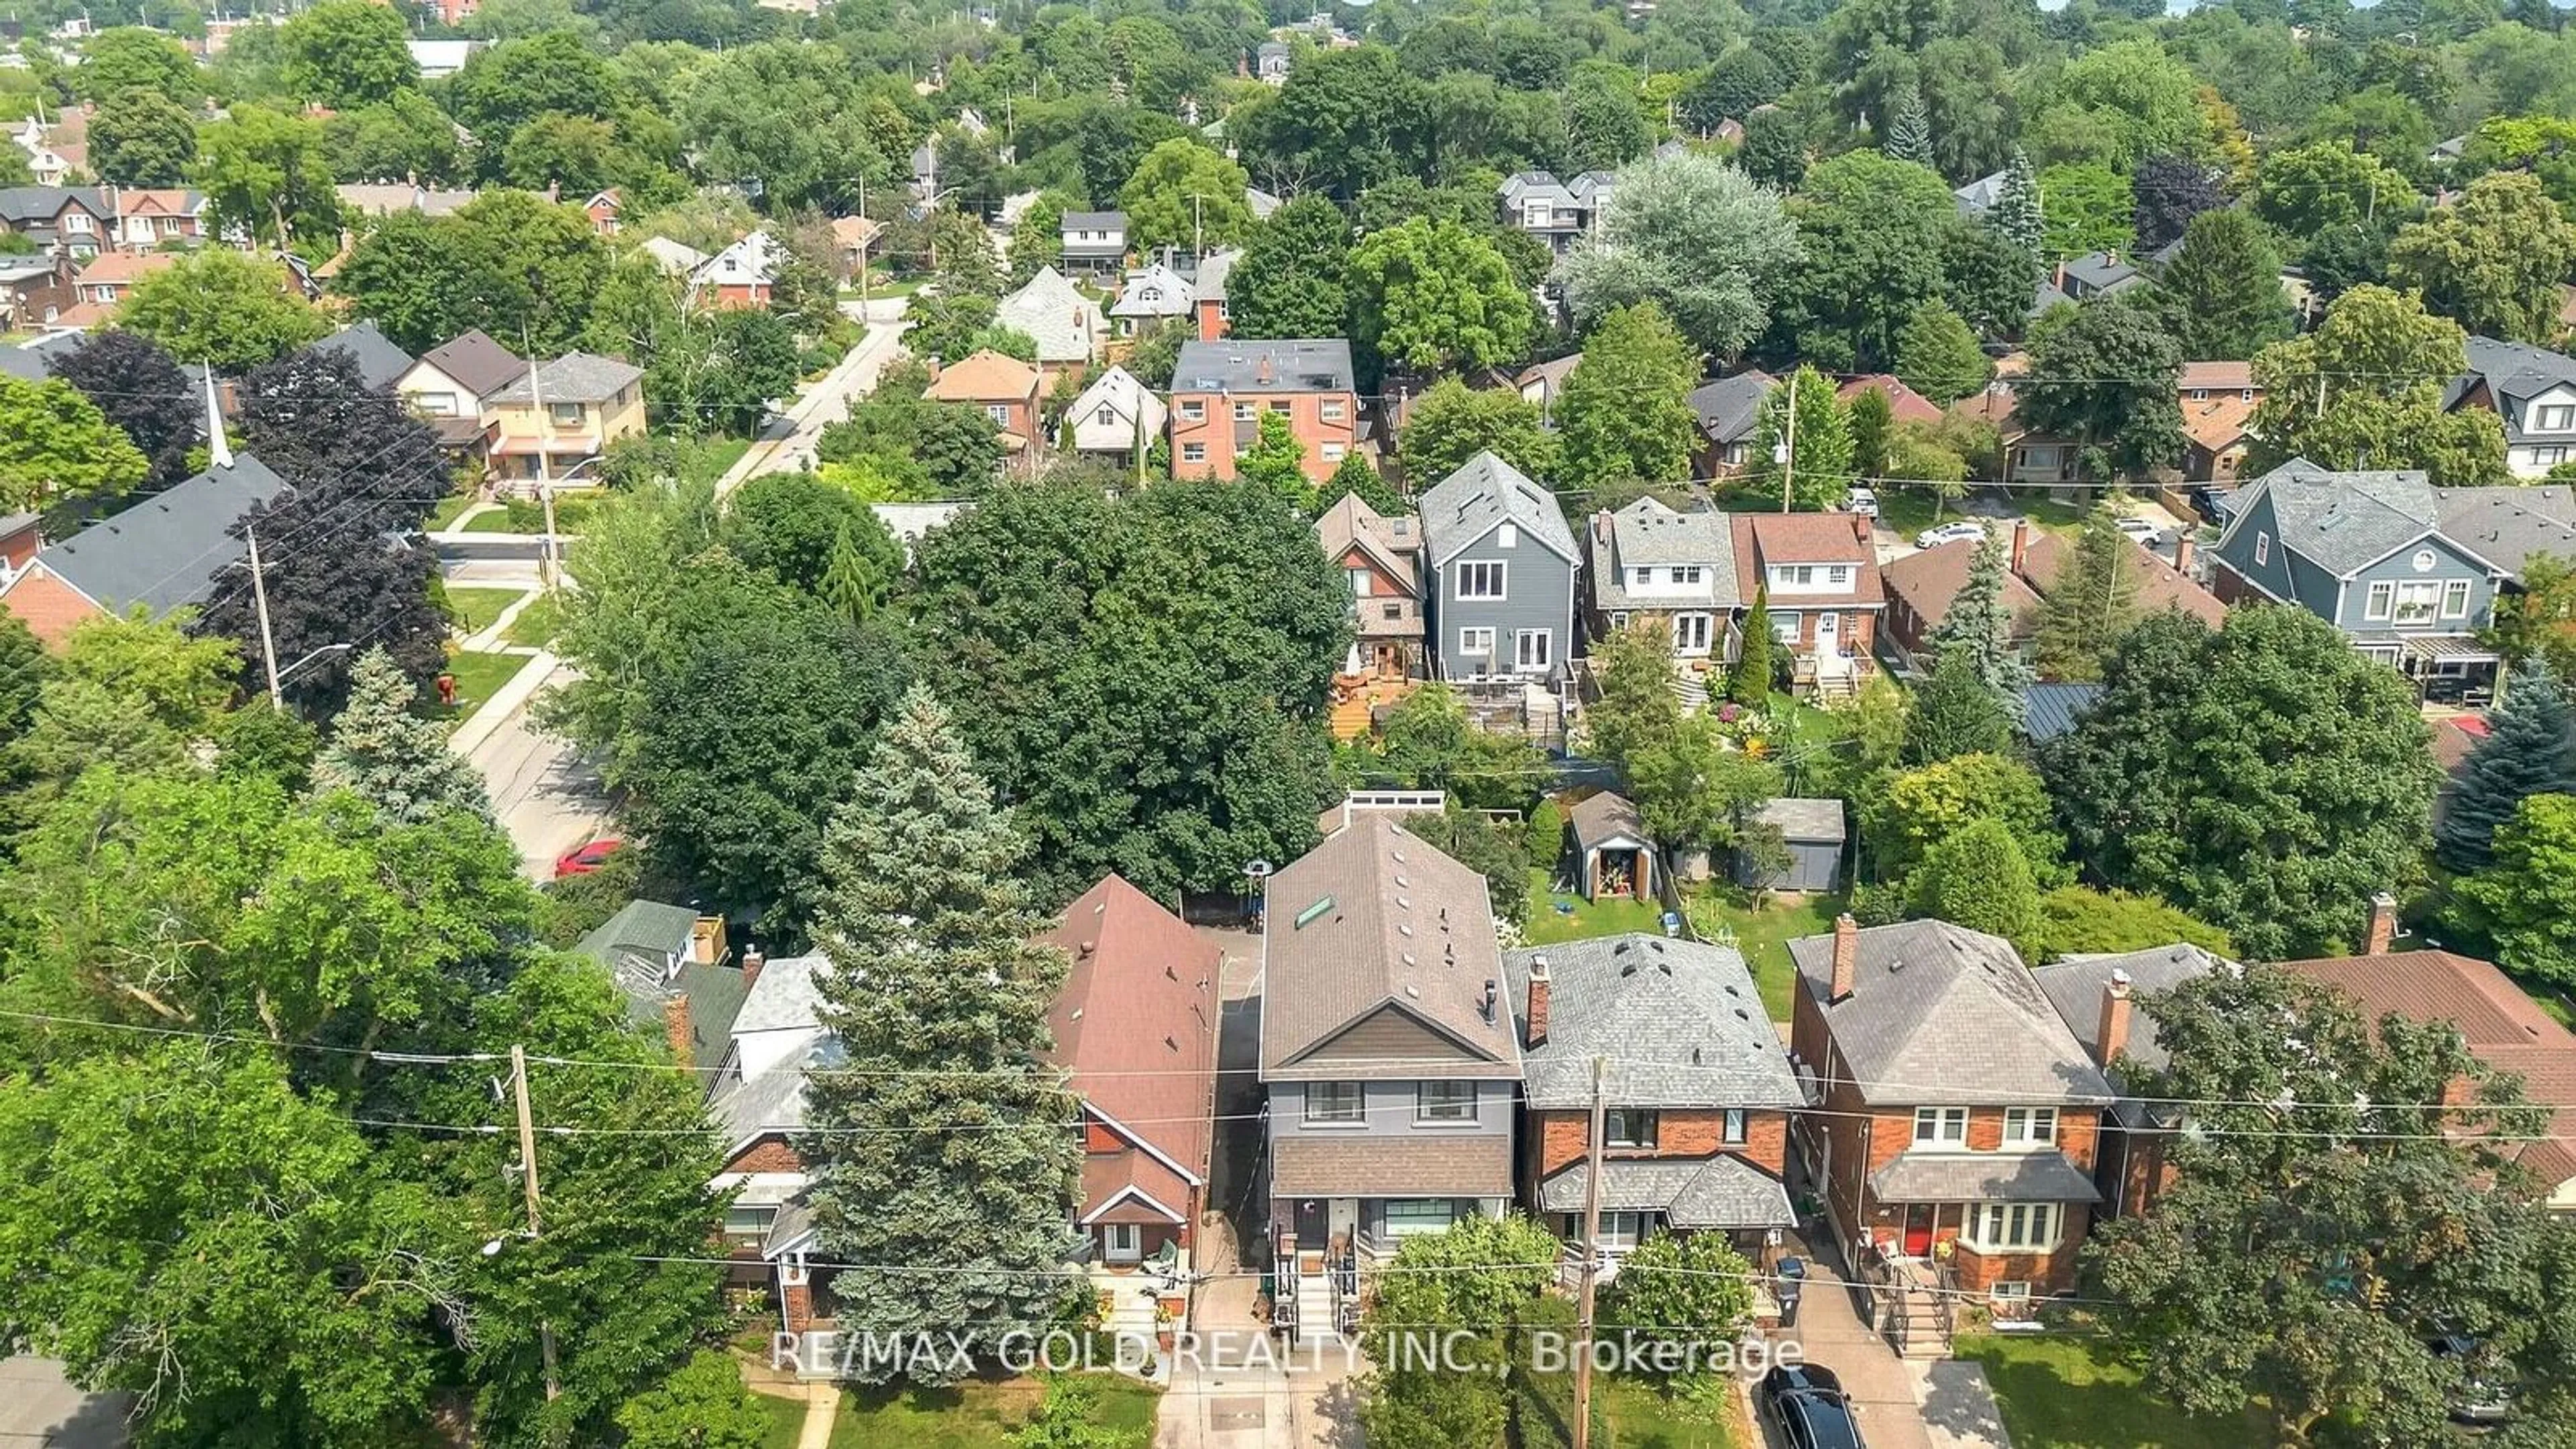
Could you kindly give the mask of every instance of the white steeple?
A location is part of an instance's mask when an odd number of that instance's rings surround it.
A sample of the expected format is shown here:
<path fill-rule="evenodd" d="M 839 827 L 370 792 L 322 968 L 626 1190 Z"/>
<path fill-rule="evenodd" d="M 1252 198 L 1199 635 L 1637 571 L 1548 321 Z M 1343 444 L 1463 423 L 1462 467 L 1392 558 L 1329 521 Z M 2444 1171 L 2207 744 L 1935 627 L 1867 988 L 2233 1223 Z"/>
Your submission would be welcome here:
<path fill-rule="evenodd" d="M 211 468 L 228 468 L 233 465 L 234 459 L 226 438 L 211 365 L 207 364 L 204 369 L 209 461 Z"/>

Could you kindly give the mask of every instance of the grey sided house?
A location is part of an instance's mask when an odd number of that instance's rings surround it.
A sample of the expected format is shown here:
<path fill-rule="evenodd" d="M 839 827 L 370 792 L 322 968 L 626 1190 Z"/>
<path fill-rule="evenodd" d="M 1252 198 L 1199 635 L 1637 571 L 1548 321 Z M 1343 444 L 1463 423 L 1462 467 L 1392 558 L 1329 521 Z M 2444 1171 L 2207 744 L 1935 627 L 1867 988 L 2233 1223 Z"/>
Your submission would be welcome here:
<path fill-rule="evenodd" d="M 1420 498 L 1425 567 L 1422 571 L 1426 634 L 1443 680 L 1519 680 L 1555 684 L 1566 678 L 1573 633 L 1575 579 L 1581 559 L 1571 530 L 1551 493 L 1490 452 L 1480 452 Z"/>
<path fill-rule="evenodd" d="M 1327 1263 L 1364 1265 L 1385 1258 L 1409 1235 L 1439 1231 L 1463 1215 L 1500 1215 L 1513 1193 L 1513 1116 L 1522 1060 L 1483 877 L 1414 836 L 1388 815 L 1360 815 L 1267 884 L 1259 1074 L 1268 1098 L 1269 1231 L 1283 1280 L 1292 1262 L 1302 1277 L 1319 1277 Z"/>
<path fill-rule="evenodd" d="M 2478 704 L 2493 699 L 2501 661 L 2479 638 L 2500 593 L 2517 587 L 2524 560 L 2540 552 L 2576 557 L 2576 497 L 2563 487 L 2434 488 L 2420 470 L 2335 471 L 2295 458 L 2237 491 L 2215 552 L 2214 591 L 2224 601 L 2269 600 L 2302 607 L 2339 627 L 2360 651 L 2400 669 L 2429 701 Z"/>

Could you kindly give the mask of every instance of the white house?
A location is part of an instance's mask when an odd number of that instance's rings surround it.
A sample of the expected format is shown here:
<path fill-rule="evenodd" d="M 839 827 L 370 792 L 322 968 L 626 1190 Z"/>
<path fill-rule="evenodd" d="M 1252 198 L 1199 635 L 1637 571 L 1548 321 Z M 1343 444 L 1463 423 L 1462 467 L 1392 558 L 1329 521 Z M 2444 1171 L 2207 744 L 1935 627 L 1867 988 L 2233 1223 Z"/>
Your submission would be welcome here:
<path fill-rule="evenodd" d="M 1169 320 L 1189 316 L 1195 301 L 1195 289 L 1167 260 L 1159 259 L 1128 274 L 1122 293 L 1108 311 L 1122 337 L 1150 331 Z"/>
<path fill-rule="evenodd" d="M 1037 341 L 1037 362 L 1046 386 L 1051 388 L 1059 376 L 1069 373 L 1078 376 L 1096 359 L 1110 324 L 1097 303 L 1051 266 L 1041 268 L 1028 283 L 999 302 L 995 315 L 996 325 L 1023 331 Z"/>
<path fill-rule="evenodd" d="M 1130 461 L 1136 450 L 1162 435 L 1168 419 L 1168 407 L 1161 398 L 1121 367 L 1111 367 L 1092 382 L 1069 408 L 1068 416 L 1073 422 L 1075 452 Z"/>

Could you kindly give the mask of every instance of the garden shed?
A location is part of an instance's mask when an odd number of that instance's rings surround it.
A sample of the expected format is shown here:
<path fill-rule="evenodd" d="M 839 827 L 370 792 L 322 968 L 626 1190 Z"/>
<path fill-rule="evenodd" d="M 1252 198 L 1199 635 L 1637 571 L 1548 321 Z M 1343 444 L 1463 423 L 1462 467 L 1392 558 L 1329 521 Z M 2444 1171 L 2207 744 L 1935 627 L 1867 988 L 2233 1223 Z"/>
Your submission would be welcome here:
<path fill-rule="evenodd" d="M 1649 899 L 1655 890 L 1654 851 L 1636 806 L 1623 796 L 1603 790 L 1574 805 L 1567 813 L 1567 827 L 1573 838 L 1578 869 L 1576 888 L 1589 901 L 1605 897 Z"/>
<path fill-rule="evenodd" d="M 1843 801 L 1829 798 L 1783 798 L 1770 801 L 1753 817 L 1752 825 L 1776 827 L 1786 848 L 1787 866 L 1766 880 L 1757 880 L 1752 858 L 1739 850 L 1736 878 L 1741 885 L 1763 889 L 1826 892 L 1838 888 L 1846 838 Z"/>

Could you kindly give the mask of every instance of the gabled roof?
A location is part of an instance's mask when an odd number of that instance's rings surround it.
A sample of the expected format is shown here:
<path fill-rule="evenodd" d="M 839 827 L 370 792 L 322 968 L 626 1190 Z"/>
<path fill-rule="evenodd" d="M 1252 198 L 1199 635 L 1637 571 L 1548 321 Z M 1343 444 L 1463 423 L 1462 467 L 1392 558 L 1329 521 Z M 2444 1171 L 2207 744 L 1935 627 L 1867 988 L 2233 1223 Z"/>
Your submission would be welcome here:
<path fill-rule="evenodd" d="M 1761 408 L 1776 380 L 1760 369 L 1749 369 L 1743 373 L 1703 383 L 1688 394 L 1686 400 L 1697 419 L 1702 434 L 1720 444 L 1748 440 L 1755 432 Z"/>
<path fill-rule="evenodd" d="M 996 324 L 1025 332 L 1036 341 L 1041 363 L 1088 363 L 1107 324 L 1099 306 L 1051 266 L 1043 266 L 1025 285 L 1000 301 L 995 314 Z"/>
<path fill-rule="evenodd" d="M 666 274 L 681 276 L 693 274 L 710 259 L 708 254 L 669 238 L 655 236 L 644 239 L 639 248 L 652 257 Z"/>
<path fill-rule="evenodd" d="M 1540 198 L 1571 206 L 1575 200 L 1573 192 L 1550 172 L 1533 170 L 1516 173 L 1498 184 L 1498 196 L 1504 204 L 1517 208 L 1526 200 Z"/>
<path fill-rule="evenodd" d="M 2342 578 L 2433 530 L 2438 502 L 2424 472 L 2417 470 L 2334 471 L 2294 457 L 2242 489 L 2221 548 L 2237 536 L 2258 498 L 2270 499 L 2273 534 L 2277 543 Z"/>
<path fill-rule="evenodd" d="M 1143 430 L 1149 437 L 1161 434 L 1168 415 L 1167 407 L 1158 396 L 1122 367 L 1113 365 L 1095 377 L 1074 401 L 1067 414 L 1079 425 L 1104 406 L 1111 408 L 1133 428 L 1141 422 Z"/>
<path fill-rule="evenodd" d="M 2183 362 L 2178 378 L 2178 390 L 2187 393 L 2194 390 L 2241 391 L 2256 388 L 2251 362 L 2238 360 L 2208 360 Z"/>
<path fill-rule="evenodd" d="M 424 353 L 421 360 L 480 397 L 488 397 L 526 372 L 526 362 L 479 329 L 473 329 Z"/>
<path fill-rule="evenodd" d="M 1793 1109 L 1804 1105 L 1803 1094 L 1745 962 L 1736 948 L 1632 933 L 1512 951 L 1504 957 L 1513 1002 L 1526 1022 L 1533 963 L 1545 961 L 1550 979 L 1547 1039 L 1523 1050 L 1524 1092 L 1534 1110 L 1575 1110 L 1589 1106 L 1593 1057 L 1609 1057 L 1603 1083 L 1608 1101 L 1625 1107 Z"/>
<path fill-rule="evenodd" d="M 2247 437 L 2251 419 L 2259 403 L 2245 398 L 2240 391 L 2225 391 L 2204 399 L 2194 400 L 2186 396 L 2180 403 L 2183 419 L 2182 432 L 2190 443 L 2213 456 L 2222 453 Z"/>
<path fill-rule="evenodd" d="M 254 507 L 274 499 L 288 485 L 255 458 L 244 452 L 228 466 L 213 467 L 43 549 L 34 561 L 104 609 L 120 612 L 139 602 L 156 617 L 178 606 L 201 603 L 213 594 L 218 577 L 245 558 L 246 544 L 231 527 Z"/>
<path fill-rule="evenodd" d="M 1588 851 L 1600 845 L 1619 840 L 1649 841 L 1638 809 L 1628 798 L 1604 789 L 1575 804 L 1566 814 L 1567 825 L 1572 829 L 1579 848 Z"/>
<path fill-rule="evenodd" d="M 1171 391 L 1178 392 L 1348 393 L 1354 390 L 1350 345 L 1344 338 L 1261 340 L 1228 338 L 1214 341 L 1184 341 L 1176 360 Z"/>
<path fill-rule="evenodd" d="M 1871 1104 L 2109 1103 L 2115 1094 L 2007 941 L 1936 919 L 1859 929 L 1854 990 L 1839 1002 L 1829 1000 L 1835 937 L 1828 934 L 1799 938 L 1789 944 L 1802 987 L 1820 1012 L 1844 1070 Z"/>
<path fill-rule="evenodd" d="M 2127 974 L 2134 997 L 2169 991 L 2227 963 L 2200 947 L 2180 942 L 2131 952 L 2077 955 L 2030 969 L 2033 977 L 2087 1055 L 2098 1054 L 2103 998 L 2115 972 Z M 2170 1061 L 2152 1015 L 2133 1001 L 2125 1047 L 2118 1058 L 2148 1072 L 2162 1071 Z M 2137 1126 L 2150 1119 L 2144 1103 L 2124 1098 L 2118 1109 L 2123 1120 Z"/>
<path fill-rule="evenodd" d="M 581 941 L 575 950 L 607 966 L 627 1001 L 630 1021 L 658 1033 L 666 1029 L 665 1003 L 676 997 L 686 1001 L 693 1042 L 686 1064 L 700 1068 L 716 1066 L 729 1048 L 734 1022 L 748 992 L 741 969 L 728 963 L 701 963 L 691 959 L 697 912 L 691 908 L 635 899 Z"/>
<path fill-rule="evenodd" d="M 1109 310 L 1110 315 L 1125 318 L 1155 318 L 1180 316 L 1188 312 L 1195 302 L 1192 283 L 1163 261 L 1158 260 L 1127 275 L 1120 296 Z"/>
<path fill-rule="evenodd" d="M 2447 409 L 2458 406 L 2478 384 L 2483 383 L 2510 442 L 2520 441 L 2525 433 L 2522 403 L 2559 386 L 2576 386 L 2576 359 L 2525 343 L 2471 335 L 2465 342 L 2467 370 L 2447 385 L 2442 405 Z"/>
<path fill-rule="evenodd" d="M 2107 292 L 2141 280 L 2143 275 L 2134 264 L 2113 252 L 2097 250 L 2068 260 L 2061 265 L 2062 274 L 2068 281 L 2082 284 L 2097 292 Z"/>
<path fill-rule="evenodd" d="M 1537 484 L 1491 452 L 1483 450 L 1420 497 L 1419 506 L 1431 566 L 1437 570 L 1505 522 L 1515 523 L 1523 533 L 1570 563 L 1579 562 L 1576 544 L 1555 499 Z"/>
<path fill-rule="evenodd" d="M 1501 996 L 1502 970 L 1484 878 L 1380 814 L 1365 814 L 1272 877 L 1266 890 L 1260 1069 L 1264 1080 L 1444 1077 L 1516 1079 L 1521 1070 L 1510 1003 Z M 1343 1032 L 1371 1019 L 1392 1023 L 1404 1039 L 1422 1043 L 1395 1060 L 1356 1042 L 1334 1051 Z M 1484 1008 L 1486 983 L 1493 983 L 1497 999 L 1490 1016 Z"/>
<path fill-rule="evenodd" d="M 731 1030 L 738 1036 L 754 1032 L 816 1030 L 821 1029 L 819 980 L 830 975 L 833 969 L 827 957 L 818 951 L 804 955 L 768 961 L 749 990 Z"/>
<path fill-rule="evenodd" d="M 787 262 L 787 251 L 765 228 L 748 233 L 699 264 L 693 279 L 702 285 L 764 285 L 772 281 Z"/>
<path fill-rule="evenodd" d="M 532 403 L 540 390 L 546 403 L 604 403 L 643 378 L 643 370 L 616 358 L 577 351 L 541 364 L 534 372 L 533 380 L 527 372 L 491 396 L 489 402 L 516 404 Z"/>
<path fill-rule="evenodd" d="M 1328 561 L 1338 561 L 1355 545 L 1361 548 L 1408 592 L 1418 583 L 1417 561 L 1421 532 L 1418 519 L 1411 515 L 1382 516 L 1354 493 L 1346 493 L 1319 516 L 1314 526 L 1321 550 Z"/>
<path fill-rule="evenodd" d="M 1895 421 L 1938 424 L 1944 416 L 1941 408 L 1891 374 L 1882 373 L 1856 377 L 1845 381 L 1836 391 L 1837 400 L 1847 404 L 1864 392 L 1874 390 L 1881 393 L 1889 403 L 1891 416 Z"/>
<path fill-rule="evenodd" d="M 1840 843 L 1846 838 L 1844 801 L 1833 798 L 1780 797 L 1768 801 L 1754 815 L 1754 822 L 1779 829 L 1784 839 L 1794 843 Z"/>
<path fill-rule="evenodd" d="M 1898 557 L 1882 567 L 1883 588 L 1887 597 L 1902 600 L 1927 632 L 1939 626 L 1966 583 L 1980 546 L 1975 539 L 1951 541 Z M 2028 638 L 2036 628 L 2040 597 L 2019 574 L 2007 569 L 2003 583 L 2003 601 L 2015 637 Z"/>
<path fill-rule="evenodd" d="M 374 390 L 390 389 L 412 366 L 415 360 L 384 335 L 373 321 L 361 321 L 343 328 L 316 344 L 318 348 L 343 352 L 352 359 L 365 386 Z"/>
<path fill-rule="evenodd" d="M 2134 603 L 2140 613 L 2153 613 L 2168 609 L 2180 610 L 2215 628 L 2224 622 L 2227 605 L 2142 543 L 2122 537 L 2122 559 L 2136 585 Z M 2075 541 L 2067 536 L 2039 530 L 2026 546 L 2017 572 L 2041 597 L 2053 591 L 2056 578 L 2074 553 Z"/>
<path fill-rule="evenodd" d="M 1242 248 L 1224 248 L 1209 254 L 1197 262 L 1191 284 L 1195 298 L 1200 301 L 1226 301 L 1231 268 L 1242 256 Z"/>
<path fill-rule="evenodd" d="M 2562 483 L 2515 486 L 2449 488 L 2436 490 L 2436 517 L 2442 536 L 2481 559 L 2518 577 L 2530 556 L 2541 552 L 2563 557 L 2576 556 L 2576 489 Z"/>
<path fill-rule="evenodd" d="M 1955 189 L 1952 194 L 1960 213 L 1972 215 L 1982 213 L 1991 209 L 2000 199 L 2009 171 L 1999 170 Z"/>
<path fill-rule="evenodd" d="M 83 287 L 135 283 L 146 275 L 168 269 L 178 261 L 177 253 L 155 252 L 105 251 L 89 259 L 79 270 L 76 280 Z"/>
<path fill-rule="evenodd" d="M 100 193 L 96 188 L 30 185 L 0 187 L 0 221 L 15 225 L 35 221 L 53 221 L 68 206 L 76 205 L 102 220 L 107 219 L 108 211 Z"/>
<path fill-rule="evenodd" d="M 1097 211 L 1066 211 L 1060 214 L 1060 231 L 1104 231 L 1123 232 L 1128 224 L 1127 214 L 1119 210 Z"/>
<path fill-rule="evenodd" d="M 1885 602 L 1875 548 L 1869 541 L 1869 520 L 1847 513 L 1733 514 L 1740 579 L 1762 580 L 1769 565 L 1805 563 L 1845 564 L 1852 567 L 1851 589 L 1845 594 L 1807 593 L 1772 600 L 1775 611 L 1819 607 L 1877 606 Z"/>
<path fill-rule="evenodd" d="M 934 400 L 966 402 L 1019 401 L 1033 398 L 1041 382 L 1038 368 L 999 352 L 985 348 L 942 370 L 923 396 Z"/>
<path fill-rule="evenodd" d="M 1068 1070 L 1071 1088 L 1093 1109 L 1140 1136 L 1199 1180 L 1207 1177 L 1214 1102 L 1221 952 L 1168 910 L 1114 873 L 1072 902 L 1043 940 L 1066 951 L 1071 968 L 1050 1012 L 1051 1062 Z"/>

